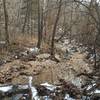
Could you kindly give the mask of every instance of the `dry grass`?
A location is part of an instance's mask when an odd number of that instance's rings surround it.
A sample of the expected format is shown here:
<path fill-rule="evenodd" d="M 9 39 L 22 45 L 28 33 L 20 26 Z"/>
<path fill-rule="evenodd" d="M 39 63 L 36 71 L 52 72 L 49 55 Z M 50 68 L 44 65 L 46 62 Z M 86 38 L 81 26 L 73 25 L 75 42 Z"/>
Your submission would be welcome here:
<path fill-rule="evenodd" d="M 11 43 L 14 43 L 24 46 L 22 45 L 26 46 L 30 44 L 36 44 L 37 42 L 37 38 L 33 37 L 35 36 L 30 37 L 32 36 L 23 35 L 25 36 L 21 35 L 19 36 L 17 36 L 13 41 L 12 39 Z"/>
<path fill-rule="evenodd" d="M 27 47 L 31 47 L 36 46 L 37 42 L 37 37 L 26 35 L 22 36 L 24 35 L 19 35 L 21 36 L 17 36 L 13 41 L 12 39 L 11 43 L 17 43 L 15 44 L 23 46 Z M 42 41 L 42 43 L 41 47 L 45 49 L 49 48 L 49 45 L 46 41 Z"/>
<path fill-rule="evenodd" d="M 33 47 L 37 45 L 37 37 L 31 36 L 33 37 L 26 35 L 22 36 L 24 35 L 20 35 L 16 37 L 15 36 L 15 40 L 13 37 L 10 41 L 10 46 L 9 46 L 7 51 L 5 48 L 1 48 L 0 51 L 1 51 L 0 54 L 0 58 L 3 56 L 7 55 L 9 52 L 9 51 L 20 50 L 25 48 L 26 47 Z M 50 48 L 48 43 L 46 41 L 42 41 L 41 50 L 43 52 L 49 52 L 50 49 L 48 48 Z"/>

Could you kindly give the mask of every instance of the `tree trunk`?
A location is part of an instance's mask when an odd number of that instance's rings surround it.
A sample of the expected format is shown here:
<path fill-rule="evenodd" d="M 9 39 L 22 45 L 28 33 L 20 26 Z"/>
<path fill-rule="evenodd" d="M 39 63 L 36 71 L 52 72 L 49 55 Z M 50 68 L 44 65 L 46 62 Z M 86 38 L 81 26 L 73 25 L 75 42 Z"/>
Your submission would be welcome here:
<path fill-rule="evenodd" d="M 4 12 L 5 24 L 5 36 L 7 47 L 9 44 L 9 40 L 8 27 L 8 17 L 6 5 L 6 0 L 3 0 L 3 4 Z"/>
<path fill-rule="evenodd" d="M 28 9 L 29 5 L 28 2 L 30 1 L 25 2 L 27 3 L 26 8 L 25 17 L 22 29 L 22 33 L 24 34 L 25 33 L 25 29 L 28 18 L 28 11 L 29 13 Z"/>
<path fill-rule="evenodd" d="M 68 30 L 67 28 L 68 28 L 67 24 L 66 23 L 66 10 L 65 12 L 66 8 L 66 3 L 65 1 L 64 9 L 64 13 L 63 26 L 63 31 L 64 31 L 58 39 L 56 40 L 57 42 L 61 40 L 66 34 Z"/>
<path fill-rule="evenodd" d="M 40 6 L 40 0 L 38 0 L 38 38 L 37 47 L 40 48 L 42 39 L 42 27 L 44 26 L 41 26 L 42 21 L 41 17 Z"/>
<path fill-rule="evenodd" d="M 73 11 L 73 4 L 72 2 L 71 9 L 71 13 L 70 26 L 70 32 L 69 39 L 70 37 L 70 42 L 71 44 L 72 34 L 72 23 Z"/>
<path fill-rule="evenodd" d="M 53 30 L 51 43 L 51 56 L 54 57 L 54 40 L 56 32 L 57 25 L 59 20 L 61 8 L 62 3 L 61 5 L 62 1 L 63 0 L 60 0 L 59 3 L 58 11 L 57 12 L 56 21 L 55 21 Z"/>
<path fill-rule="evenodd" d="M 97 66 L 96 59 L 96 40 L 95 40 L 93 49 L 94 59 L 94 68 L 98 67 Z"/>

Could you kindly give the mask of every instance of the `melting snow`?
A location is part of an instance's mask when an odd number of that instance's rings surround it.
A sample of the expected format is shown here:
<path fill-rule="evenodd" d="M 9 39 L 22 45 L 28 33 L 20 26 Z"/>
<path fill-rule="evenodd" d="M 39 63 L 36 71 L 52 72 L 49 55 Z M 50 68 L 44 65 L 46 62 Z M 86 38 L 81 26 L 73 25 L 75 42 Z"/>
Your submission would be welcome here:
<path fill-rule="evenodd" d="M 38 93 L 35 87 L 32 86 L 32 79 L 33 79 L 31 75 L 29 78 L 29 86 L 31 90 L 32 94 L 32 99 L 36 100 L 40 100 L 37 94 L 38 94 Z"/>
<path fill-rule="evenodd" d="M 100 93 L 100 90 L 95 90 L 94 93 Z"/>
<path fill-rule="evenodd" d="M 40 85 L 47 87 L 46 88 L 52 91 L 57 88 L 56 87 L 56 86 L 46 83 L 44 83 Z"/>
<path fill-rule="evenodd" d="M 76 100 L 74 99 L 69 96 L 69 94 L 66 94 L 64 100 Z"/>
<path fill-rule="evenodd" d="M 39 52 L 39 49 L 36 47 L 32 48 L 27 48 L 27 50 L 29 50 L 31 52 L 35 53 Z"/>
<path fill-rule="evenodd" d="M 12 89 L 13 86 L 6 86 L 4 87 L 0 87 L 0 91 L 5 92 L 7 92 Z"/>
<path fill-rule="evenodd" d="M 80 88 L 81 88 L 82 83 L 80 82 L 82 82 L 81 78 L 76 78 L 72 80 L 72 83 L 76 86 Z"/>
<path fill-rule="evenodd" d="M 44 96 L 43 99 L 44 100 L 53 100 L 48 97 L 48 96 Z"/>
<path fill-rule="evenodd" d="M 90 90 L 92 87 L 96 85 L 95 83 L 93 84 L 88 86 L 87 89 L 88 90 Z"/>
<path fill-rule="evenodd" d="M 32 95 L 32 100 L 34 97 L 34 100 L 40 100 L 37 94 L 38 94 L 38 93 L 35 87 L 31 87 Z"/>

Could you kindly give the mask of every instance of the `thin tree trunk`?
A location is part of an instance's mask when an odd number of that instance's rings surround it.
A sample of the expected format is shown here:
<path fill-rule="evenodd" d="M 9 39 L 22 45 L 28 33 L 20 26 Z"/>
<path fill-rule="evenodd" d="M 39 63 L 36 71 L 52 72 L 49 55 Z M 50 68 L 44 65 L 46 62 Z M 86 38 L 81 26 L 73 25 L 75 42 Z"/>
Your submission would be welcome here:
<path fill-rule="evenodd" d="M 59 41 L 65 36 L 67 31 L 68 31 L 67 27 L 68 27 L 66 24 L 66 10 L 65 12 L 66 8 L 66 3 L 65 1 L 64 10 L 64 14 L 63 25 L 63 29 L 64 31 L 61 35 L 56 41 L 58 42 Z"/>
<path fill-rule="evenodd" d="M 42 39 L 42 34 L 41 27 L 42 29 L 41 22 L 42 19 L 41 18 L 40 5 L 40 0 L 38 0 L 38 38 L 37 47 L 40 48 Z"/>
<path fill-rule="evenodd" d="M 51 43 L 51 56 L 54 57 L 54 40 L 56 32 L 57 25 L 59 20 L 61 10 L 62 0 L 60 0 L 59 3 L 59 5 L 57 13 L 56 19 L 53 30 Z"/>
<path fill-rule="evenodd" d="M 61 40 L 66 34 L 67 30 L 65 29 L 64 28 L 64 33 L 56 40 L 57 42 Z"/>
<path fill-rule="evenodd" d="M 94 56 L 94 67 L 95 69 L 97 64 L 96 63 L 96 46 L 94 42 L 93 52 Z"/>
<path fill-rule="evenodd" d="M 3 4 L 4 12 L 5 24 L 5 36 L 7 47 L 9 44 L 9 40 L 8 27 L 8 17 L 6 5 L 6 0 L 3 0 Z"/>
<path fill-rule="evenodd" d="M 72 34 L 72 23 L 73 11 L 73 4 L 72 2 L 71 9 L 71 13 L 70 26 L 70 42 L 71 44 Z"/>
<path fill-rule="evenodd" d="M 44 25 L 44 21 L 43 16 L 44 18 L 43 9 L 42 7 L 41 14 L 41 42 L 42 40 L 42 36 Z"/>
<path fill-rule="evenodd" d="M 98 70 L 97 61 L 97 57 L 96 53 L 97 55 L 96 50 L 96 46 L 98 45 L 97 41 L 98 41 L 97 37 L 98 38 L 100 33 L 100 29 L 98 27 L 98 32 L 95 37 L 94 44 L 93 43 L 94 49 L 93 47 L 94 51 L 93 54 L 94 52 L 94 68 L 97 68 Z"/>
<path fill-rule="evenodd" d="M 27 21 L 28 15 L 28 0 L 27 2 L 27 6 L 26 10 L 25 14 L 26 12 L 24 22 L 22 29 L 22 33 L 24 34 L 25 33 L 25 29 Z"/>
<path fill-rule="evenodd" d="M 31 39 L 33 35 L 33 28 L 32 17 L 32 0 L 31 3 Z"/>

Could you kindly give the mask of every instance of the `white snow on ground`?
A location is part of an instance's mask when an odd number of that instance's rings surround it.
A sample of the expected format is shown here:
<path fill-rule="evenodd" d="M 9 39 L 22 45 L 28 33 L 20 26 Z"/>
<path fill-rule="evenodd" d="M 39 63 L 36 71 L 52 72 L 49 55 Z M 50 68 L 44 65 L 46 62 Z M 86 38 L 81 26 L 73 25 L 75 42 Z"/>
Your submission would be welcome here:
<path fill-rule="evenodd" d="M 12 86 L 6 86 L 4 87 L 0 87 L 0 91 L 5 92 L 7 92 L 12 89 Z"/>
<path fill-rule="evenodd" d="M 90 90 L 92 87 L 96 85 L 95 83 L 93 84 L 88 86 L 87 89 L 88 90 Z"/>
<path fill-rule="evenodd" d="M 74 99 L 69 96 L 69 94 L 66 94 L 64 100 L 76 100 Z"/>
<path fill-rule="evenodd" d="M 6 41 L 0 41 L 0 44 L 6 44 Z"/>
<path fill-rule="evenodd" d="M 52 91 L 57 88 L 56 87 L 56 86 L 46 83 L 42 83 L 44 84 L 41 84 L 41 86 L 44 86 L 48 89 Z"/>
<path fill-rule="evenodd" d="M 48 97 L 48 96 L 44 96 L 43 99 L 44 100 L 53 100 Z"/>
<path fill-rule="evenodd" d="M 29 88 L 31 89 L 32 95 L 32 99 L 36 100 L 40 100 L 38 96 L 38 93 L 35 87 L 32 86 L 32 81 L 33 79 L 31 75 L 29 78 Z"/>
<path fill-rule="evenodd" d="M 35 87 L 31 87 L 32 95 L 32 99 L 36 100 L 40 100 L 37 94 L 38 94 L 38 93 Z"/>
<path fill-rule="evenodd" d="M 82 83 L 80 82 L 82 82 L 81 78 L 76 78 L 72 80 L 72 83 L 76 86 L 80 88 L 81 88 Z"/>
<path fill-rule="evenodd" d="M 95 90 L 94 93 L 100 93 L 100 90 Z"/>
<path fill-rule="evenodd" d="M 28 51 L 34 54 L 38 54 L 39 53 L 39 49 L 36 47 L 32 47 L 34 48 L 26 48 Z"/>

